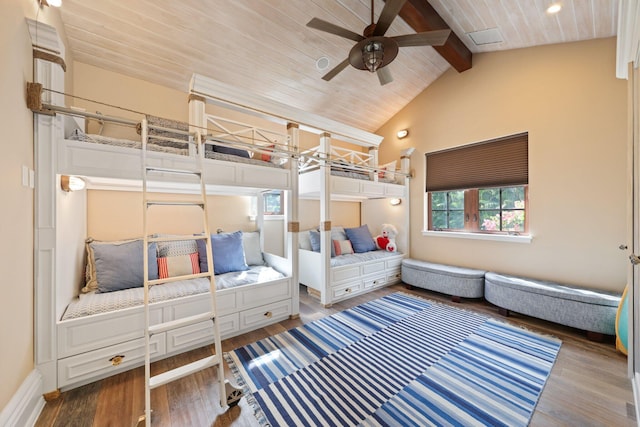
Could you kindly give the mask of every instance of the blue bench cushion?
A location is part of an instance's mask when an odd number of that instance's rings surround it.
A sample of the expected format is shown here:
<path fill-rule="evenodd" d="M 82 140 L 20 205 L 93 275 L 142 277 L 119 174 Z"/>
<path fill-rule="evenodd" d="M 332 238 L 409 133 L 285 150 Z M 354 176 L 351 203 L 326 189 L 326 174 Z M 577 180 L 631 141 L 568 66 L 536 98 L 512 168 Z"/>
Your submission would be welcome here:
<path fill-rule="evenodd" d="M 481 298 L 484 293 L 484 279 L 485 271 L 453 266 L 412 259 L 404 259 L 402 263 L 402 279 L 404 283 L 414 286 L 458 297 L 471 298 Z"/>
<path fill-rule="evenodd" d="M 532 293 L 550 296 L 563 299 L 613 307 L 617 307 L 620 301 L 621 294 L 617 293 L 559 284 L 551 282 L 520 277 L 503 275 L 491 272 L 486 272 L 486 280 L 499 285 Z"/>

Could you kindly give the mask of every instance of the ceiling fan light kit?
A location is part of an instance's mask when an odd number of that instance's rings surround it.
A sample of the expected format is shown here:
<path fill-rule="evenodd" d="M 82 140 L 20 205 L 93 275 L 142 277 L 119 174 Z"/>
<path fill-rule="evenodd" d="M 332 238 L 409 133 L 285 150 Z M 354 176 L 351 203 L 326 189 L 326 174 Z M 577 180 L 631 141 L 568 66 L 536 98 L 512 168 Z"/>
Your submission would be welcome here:
<path fill-rule="evenodd" d="M 400 47 L 411 46 L 439 46 L 445 43 L 451 32 L 450 30 L 438 30 L 391 37 L 385 37 L 384 35 L 404 5 L 407 0 L 387 0 L 377 22 L 373 23 L 374 13 L 374 1 L 371 0 L 371 24 L 366 27 L 362 36 L 356 33 L 318 18 L 314 18 L 307 23 L 308 27 L 330 33 L 357 42 L 350 51 L 348 57 L 322 77 L 325 81 L 329 81 L 350 64 L 356 69 L 365 70 L 377 73 L 381 86 L 394 80 L 388 70 L 383 68 L 396 58 Z"/>

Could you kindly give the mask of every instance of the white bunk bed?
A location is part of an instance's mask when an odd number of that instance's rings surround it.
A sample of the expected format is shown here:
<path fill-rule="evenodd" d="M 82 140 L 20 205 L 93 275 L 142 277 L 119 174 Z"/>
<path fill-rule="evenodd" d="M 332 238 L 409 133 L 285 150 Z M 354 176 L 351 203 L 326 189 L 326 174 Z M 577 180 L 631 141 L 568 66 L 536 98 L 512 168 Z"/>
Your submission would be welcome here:
<path fill-rule="evenodd" d="M 322 304 L 329 306 L 334 302 L 401 281 L 400 268 L 408 248 L 408 226 L 409 222 L 408 185 L 409 157 L 402 157 L 397 172 L 394 161 L 385 165 L 378 165 L 377 146 L 369 146 L 368 153 L 361 151 L 331 146 L 329 135 L 321 137 L 321 145 L 300 153 L 299 198 L 315 198 L 321 201 L 321 223 L 319 229 L 322 239 L 319 251 L 313 251 L 308 243 L 309 238 L 300 233 L 299 278 L 310 294 L 319 298 Z M 369 252 L 332 256 L 331 250 L 335 240 L 343 240 L 347 238 L 340 224 L 335 224 L 331 221 L 330 200 L 358 201 L 362 204 L 360 222 L 367 225 L 372 236 L 378 235 L 380 223 L 394 223 L 399 230 L 397 252 L 374 250 Z M 400 204 L 389 206 L 389 198 L 399 199 Z"/>
<path fill-rule="evenodd" d="M 55 202 L 52 206 L 60 239 L 56 246 L 59 255 L 55 263 L 55 320 L 56 388 L 68 389 L 126 370 L 144 363 L 144 315 L 142 301 L 142 288 L 138 287 L 105 293 L 91 291 L 86 294 L 80 293 L 79 280 L 83 273 L 81 236 L 86 233 L 86 218 L 81 218 L 79 212 L 86 212 L 86 194 L 61 192 L 59 184 L 54 184 Z M 204 176 L 208 194 L 231 194 L 254 195 L 259 199 L 262 192 L 275 189 L 291 193 L 297 185 L 297 162 L 290 136 L 234 122 L 235 132 L 207 132 L 205 147 L 215 144 L 233 149 L 268 155 L 277 161 L 266 161 L 206 150 L 203 162 Z M 244 333 L 298 315 L 298 283 L 293 273 L 293 257 L 263 253 L 263 234 L 257 234 L 258 256 L 267 265 L 254 265 L 247 271 L 217 275 L 217 321 L 222 339 Z M 50 165 L 50 179 L 57 183 L 61 175 L 82 176 L 93 189 L 139 190 L 142 171 L 140 141 L 118 139 L 83 133 L 83 121 L 60 114 L 48 123 L 53 145 L 38 145 L 39 156 Z M 158 286 L 151 289 L 150 319 L 152 324 L 175 320 L 210 310 L 209 284 L 207 279 L 192 279 Z M 151 339 L 151 360 L 157 360 L 212 343 L 214 339 L 210 321 L 200 323 L 154 335 Z M 173 141 L 174 146 L 162 146 L 160 138 L 156 145 L 151 147 L 147 154 L 149 164 L 171 169 L 193 169 L 196 151 L 191 144 Z M 194 192 L 195 185 L 165 173 L 159 173 L 156 181 L 150 183 L 149 187 L 161 192 Z M 257 226 L 261 228 L 263 221 L 258 208 Z M 62 252 L 74 252 L 76 256 L 64 257 Z M 225 224 L 213 224 L 213 230 Z M 224 119 L 217 117 L 216 123 L 222 123 Z M 78 231 L 79 223 L 85 232 Z M 239 138 L 248 133 L 250 138 Z"/>
<path fill-rule="evenodd" d="M 34 229 L 35 237 L 35 290 L 34 295 L 35 363 L 42 380 L 42 393 L 54 398 L 61 389 L 69 389 L 141 365 L 144 358 L 143 307 L 135 305 L 104 312 L 62 320 L 70 302 L 76 298 L 81 287 L 87 230 L 87 196 L 85 190 L 67 194 L 60 189 L 60 175 L 77 175 L 87 178 L 88 187 L 139 191 L 142 174 L 140 149 L 69 139 L 77 125 L 57 114 L 35 114 L 35 192 L 36 214 Z M 204 103 L 213 103 L 251 112 L 286 125 L 287 149 L 281 150 L 282 141 L 261 143 L 251 149 L 258 153 L 275 155 L 284 159 L 278 166 L 232 162 L 216 158 L 204 160 L 204 176 L 208 192 L 224 194 L 255 194 L 268 189 L 284 190 L 286 207 L 285 211 L 284 256 L 264 253 L 264 260 L 285 276 L 258 284 L 233 287 L 217 291 L 219 325 L 224 338 L 298 315 L 298 164 L 297 160 L 298 134 L 301 128 L 330 131 L 354 140 L 381 140 L 378 136 L 263 98 L 245 90 L 225 85 L 202 76 L 193 75 L 189 104 L 190 125 L 196 130 L 209 128 Z M 208 326 L 198 324 L 157 334 L 152 337 L 152 351 L 154 360 L 204 345 L 211 340 Z M 64 103 L 64 73 L 58 63 L 37 59 L 35 63 L 35 80 L 45 88 L 54 90 L 44 94 L 42 106 L 31 104 L 33 111 L 62 111 Z M 200 292 L 156 301 L 151 306 L 152 322 L 165 322 L 205 311 L 210 299 Z M 149 163 L 156 162 L 164 168 L 188 169 L 194 152 L 148 152 Z M 191 191 L 189 184 L 160 176 L 149 190 L 165 192 Z M 224 130 L 218 129 L 218 135 L 210 135 L 209 143 L 241 148 L 252 145 L 245 140 L 222 135 Z"/>

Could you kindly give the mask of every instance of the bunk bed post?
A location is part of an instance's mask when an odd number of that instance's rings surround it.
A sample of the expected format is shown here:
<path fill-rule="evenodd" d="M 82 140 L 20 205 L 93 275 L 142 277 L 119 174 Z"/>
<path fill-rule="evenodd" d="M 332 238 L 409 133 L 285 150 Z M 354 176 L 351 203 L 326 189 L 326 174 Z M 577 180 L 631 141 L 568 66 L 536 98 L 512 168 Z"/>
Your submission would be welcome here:
<path fill-rule="evenodd" d="M 325 131 L 320 137 L 320 153 L 321 157 L 320 168 L 322 172 L 320 182 L 320 215 L 321 259 L 322 268 L 320 270 L 320 282 L 322 288 L 320 294 L 320 302 L 325 306 L 329 306 L 333 303 L 330 293 L 330 260 L 331 256 L 330 245 L 332 244 L 331 237 L 330 205 L 331 193 L 330 181 L 331 173 L 331 167 L 329 154 L 331 149 L 331 135 Z"/>
<path fill-rule="evenodd" d="M 188 99 L 189 109 L 189 132 L 193 134 L 206 134 L 207 125 L 205 107 L 206 99 L 200 95 L 190 94 Z M 197 154 L 191 151 L 195 149 L 195 144 L 189 144 L 190 155 L 194 155 Z"/>
<path fill-rule="evenodd" d="M 376 147 L 369 147 L 369 167 L 373 168 L 377 168 L 378 166 L 378 148 Z M 379 171 L 375 170 L 371 172 L 370 171 L 370 176 L 371 180 L 377 182 L 379 177 L 378 172 Z"/>
<path fill-rule="evenodd" d="M 285 192 L 286 207 L 285 214 L 285 222 L 287 225 L 287 233 L 285 241 L 286 248 L 284 252 L 287 258 L 291 260 L 292 290 L 292 308 L 291 319 L 299 318 L 299 254 L 298 246 L 300 223 L 299 225 L 298 183 L 298 168 L 297 159 L 291 157 L 288 164 L 291 174 L 291 190 Z M 299 125 L 295 123 L 287 123 L 287 130 L 289 137 L 288 151 L 298 152 L 299 142 Z"/>
<path fill-rule="evenodd" d="M 404 194 L 405 192 L 405 200 L 406 204 L 405 211 L 405 224 L 407 224 L 407 228 L 410 229 L 410 180 L 411 176 L 410 161 L 410 154 L 403 154 L 400 159 L 400 167 L 402 175 L 403 183 L 405 187 Z M 411 245 L 410 239 L 411 233 L 407 231 L 406 236 L 406 245 L 405 252 L 408 259 L 410 256 L 410 251 Z"/>
<path fill-rule="evenodd" d="M 62 117 L 54 115 L 34 114 L 34 167 L 35 172 L 34 195 L 34 348 L 34 363 L 38 374 L 42 376 L 42 391 L 46 399 L 58 397 L 57 364 L 57 295 L 67 289 L 59 289 L 55 276 L 64 269 L 59 270 L 58 237 L 58 222 L 57 211 L 59 183 L 56 174 L 57 148 L 55 143 L 64 129 Z M 33 80 L 48 89 L 64 92 L 64 73 L 66 66 L 63 60 L 65 48 L 54 27 L 28 20 L 30 34 L 33 42 Z M 51 105 L 64 105 L 64 95 L 47 92 L 44 100 Z M 36 44 L 36 40 L 40 46 L 52 51 L 59 52 L 59 56 L 51 55 L 51 60 L 37 58 L 42 51 Z M 40 30 L 40 40 L 35 36 Z"/>

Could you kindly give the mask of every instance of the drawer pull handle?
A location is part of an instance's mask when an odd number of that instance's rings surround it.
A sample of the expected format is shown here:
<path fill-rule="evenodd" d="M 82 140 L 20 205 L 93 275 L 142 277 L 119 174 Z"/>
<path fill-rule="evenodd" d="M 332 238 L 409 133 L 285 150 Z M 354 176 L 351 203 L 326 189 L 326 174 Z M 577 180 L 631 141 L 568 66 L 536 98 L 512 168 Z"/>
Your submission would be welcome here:
<path fill-rule="evenodd" d="M 114 356 L 110 359 L 109 360 L 112 364 L 112 366 L 117 366 L 121 364 L 125 356 L 126 355 L 118 355 Z"/>
<path fill-rule="evenodd" d="M 349 288 L 345 289 L 346 294 L 347 293 L 350 293 L 351 292 L 351 288 Z"/>
<path fill-rule="evenodd" d="M 264 313 L 264 316 L 268 318 L 272 318 L 273 314 L 271 311 L 267 311 L 269 312 Z"/>

